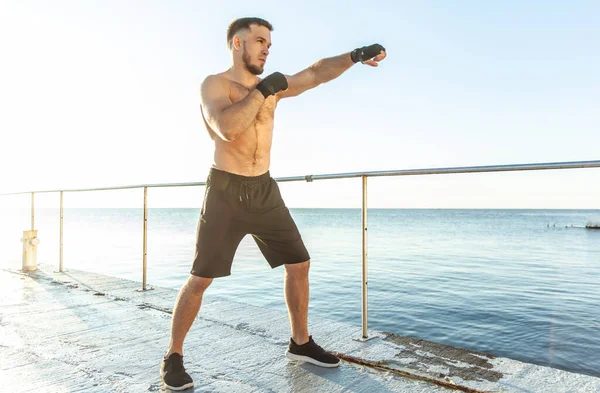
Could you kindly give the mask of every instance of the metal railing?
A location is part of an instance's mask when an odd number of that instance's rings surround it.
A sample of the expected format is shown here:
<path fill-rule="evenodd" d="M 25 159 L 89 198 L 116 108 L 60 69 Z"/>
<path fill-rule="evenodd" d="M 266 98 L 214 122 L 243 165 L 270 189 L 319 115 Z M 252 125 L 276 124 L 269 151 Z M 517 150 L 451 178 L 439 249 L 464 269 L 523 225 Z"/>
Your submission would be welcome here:
<path fill-rule="evenodd" d="M 274 178 L 278 182 L 308 181 L 353 178 L 362 177 L 362 310 L 362 339 L 368 339 L 368 303 L 367 216 L 367 177 L 398 176 L 431 175 L 469 173 L 551 170 L 566 169 L 600 168 L 600 160 L 588 161 L 543 163 L 463 167 L 437 168 L 398 170 L 361 172 L 297 176 Z M 191 182 L 186 183 L 149 184 L 79 189 L 49 190 L 39 191 L 17 192 L 0 194 L 0 196 L 27 194 L 31 194 L 31 221 L 32 231 L 34 227 L 34 194 L 60 192 L 60 242 L 59 271 L 63 272 L 63 192 L 79 192 L 144 188 L 143 229 L 143 257 L 142 280 L 142 290 L 147 290 L 146 276 L 147 270 L 147 220 L 148 216 L 147 203 L 147 188 L 185 187 L 190 186 L 205 186 L 206 182 Z"/>

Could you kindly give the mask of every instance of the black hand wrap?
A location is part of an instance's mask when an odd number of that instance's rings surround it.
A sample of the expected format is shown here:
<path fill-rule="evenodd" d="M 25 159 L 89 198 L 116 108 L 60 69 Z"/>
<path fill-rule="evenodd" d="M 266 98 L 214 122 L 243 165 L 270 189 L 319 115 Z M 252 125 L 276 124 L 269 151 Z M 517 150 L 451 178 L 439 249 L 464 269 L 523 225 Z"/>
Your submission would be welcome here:
<path fill-rule="evenodd" d="M 378 55 L 381 51 L 385 51 L 385 49 L 382 45 L 378 44 L 372 44 L 374 45 L 367 46 L 353 50 L 351 53 L 351 58 L 354 63 L 358 62 L 362 62 L 370 59 Z"/>
<path fill-rule="evenodd" d="M 275 72 L 270 75 L 266 77 L 260 82 L 257 84 L 256 89 L 260 91 L 263 95 L 266 98 L 288 88 L 287 78 L 280 72 Z"/>

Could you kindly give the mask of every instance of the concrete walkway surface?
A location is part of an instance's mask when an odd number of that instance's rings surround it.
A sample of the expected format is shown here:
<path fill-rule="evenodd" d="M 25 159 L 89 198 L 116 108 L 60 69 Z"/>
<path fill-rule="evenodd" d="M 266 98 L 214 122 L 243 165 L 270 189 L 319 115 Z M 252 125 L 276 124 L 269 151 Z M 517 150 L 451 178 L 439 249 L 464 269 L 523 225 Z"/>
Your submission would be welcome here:
<path fill-rule="evenodd" d="M 207 292 L 198 318 L 192 327 L 185 343 L 184 361 L 186 369 L 194 379 L 195 387 L 185 392 L 252 392 L 448 392 L 473 391 L 561 393 L 571 392 L 600 393 L 600 378 L 520 362 L 407 337 L 370 330 L 370 340 L 360 340 L 361 328 L 311 316 L 308 327 L 316 342 L 328 350 L 387 368 L 381 369 L 344 360 L 339 368 L 327 369 L 288 360 L 284 355 L 290 333 L 287 313 L 224 300 L 210 296 Z M 92 273 L 74 270 L 58 273 L 48 266 L 41 266 L 36 272 L 24 273 L 13 267 L 0 270 L 0 379 L 2 392 L 165 392 L 159 376 L 160 361 L 168 345 L 172 309 L 178 290 L 163 288 L 140 292 L 141 283 Z M 430 380 L 457 385 L 453 389 L 437 385 Z M 421 377 L 429 380 L 409 378 L 401 374 Z"/>

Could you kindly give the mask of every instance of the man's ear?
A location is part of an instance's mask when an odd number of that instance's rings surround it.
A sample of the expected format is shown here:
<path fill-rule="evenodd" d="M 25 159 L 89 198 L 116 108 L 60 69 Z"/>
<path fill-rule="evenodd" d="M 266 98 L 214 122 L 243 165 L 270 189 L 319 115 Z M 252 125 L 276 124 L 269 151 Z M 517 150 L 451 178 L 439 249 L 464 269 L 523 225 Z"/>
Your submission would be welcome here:
<path fill-rule="evenodd" d="M 242 38 L 241 36 L 237 35 L 236 34 L 233 38 L 233 48 L 236 50 L 241 50 Z"/>

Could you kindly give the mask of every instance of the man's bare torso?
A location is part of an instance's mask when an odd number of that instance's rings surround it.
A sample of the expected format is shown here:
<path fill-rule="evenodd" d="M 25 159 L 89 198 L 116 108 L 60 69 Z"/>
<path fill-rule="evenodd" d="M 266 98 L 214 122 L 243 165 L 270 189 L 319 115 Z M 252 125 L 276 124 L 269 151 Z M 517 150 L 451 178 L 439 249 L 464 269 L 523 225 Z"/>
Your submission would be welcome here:
<path fill-rule="evenodd" d="M 215 145 L 213 167 L 225 171 L 246 176 L 255 176 L 265 173 L 270 168 L 270 158 L 274 121 L 274 113 L 278 100 L 277 96 L 271 96 L 266 99 L 252 124 L 235 140 L 228 142 L 220 138 L 212 129 L 204 118 L 206 128 Z M 219 75 L 229 87 L 229 98 L 233 104 L 243 100 L 252 90 L 226 77 L 223 73 Z"/>

